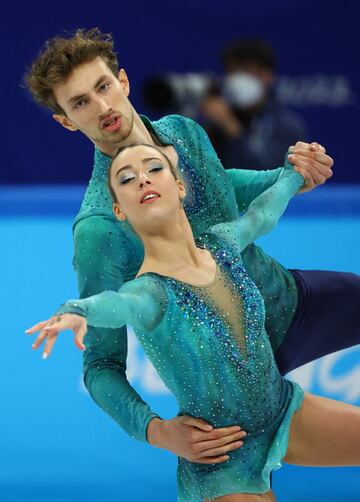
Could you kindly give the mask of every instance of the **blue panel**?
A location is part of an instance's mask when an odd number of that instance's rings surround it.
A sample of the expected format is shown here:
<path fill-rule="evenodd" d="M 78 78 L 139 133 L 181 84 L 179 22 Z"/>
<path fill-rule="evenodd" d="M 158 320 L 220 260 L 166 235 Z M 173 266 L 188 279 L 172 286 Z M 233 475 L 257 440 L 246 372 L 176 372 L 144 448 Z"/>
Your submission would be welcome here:
<path fill-rule="evenodd" d="M 2 361 L 0 367 L 0 399 L 2 406 L 0 417 L 0 502 L 107 502 L 111 500 L 134 502 L 141 500 L 176 502 L 176 459 L 169 453 L 132 440 L 103 412 L 91 400 L 81 383 L 81 355 L 73 343 L 71 333 L 65 333 L 57 343 L 53 355 L 46 361 L 41 360 L 40 353 L 31 352 L 31 338 L 22 333 L 29 325 L 50 315 L 64 299 L 76 296 L 75 278 L 72 267 L 71 217 L 62 215 L 63 205 L 59 203 L 60 214 L 46 217 L 24 217 L 20 214 L 0 217 L 1 239 L 2 284 L 0 302 L 7 307 L 2 310 Z M 347 270 L 359 273 L 360 215 L 318 217 L 297 215 L 282 220 L 276 231 L 259 241 L 268 252 L 289 267 Z M 360 500 L 359 468 L 315 469 L 286 466 L 274 475 L 274 486 L 280 502 Z M 360 405 L 359 370 L 359 347 L 317 361 L 292 374 L 307 390 Z M 177 411 L 175 402 L 161 383 L 130 332 L 129 343 L 128 375 L 131 382 L 145 400 L 164 417 L 173 417 Z M 18 198 L 8 193 L 12 208 L 22 207 L 25 212 L 31 204 L 31 193 L 20 192 Z M 347 203 L 352 191 L 343 192 L 317 201 L 321 206 L 332 205 L 335 198 L 340 205 Z M 47 204 L 50 196 L 65 201 L 62 191 L 45 192 L 36 188 L 33 199 Z M 69 203 L 81 195 L 82 187 L 73 191 L 67 191 Z"/>

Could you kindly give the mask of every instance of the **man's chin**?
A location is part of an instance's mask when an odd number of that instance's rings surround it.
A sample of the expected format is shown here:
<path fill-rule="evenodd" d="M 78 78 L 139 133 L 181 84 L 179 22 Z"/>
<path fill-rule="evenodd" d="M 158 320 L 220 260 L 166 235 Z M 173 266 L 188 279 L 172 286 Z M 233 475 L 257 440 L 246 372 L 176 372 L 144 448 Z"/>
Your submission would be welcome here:
<path fill-rule="evenodd" d="M 104 134 L 100 137 L 98 138 L 97 142 L 101 143 L 105 145 L 112 145 L 123 142 L 125 138 L 124 134 L 120 133 L 116 134 L 114 133 L 110 133 L 108 134 Z"/>

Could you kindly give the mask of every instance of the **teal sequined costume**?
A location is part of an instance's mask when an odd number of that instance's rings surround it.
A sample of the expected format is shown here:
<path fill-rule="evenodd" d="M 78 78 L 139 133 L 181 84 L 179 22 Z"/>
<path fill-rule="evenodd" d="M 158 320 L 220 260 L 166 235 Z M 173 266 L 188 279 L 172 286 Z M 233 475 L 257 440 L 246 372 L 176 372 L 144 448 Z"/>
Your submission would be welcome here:
<path fill-rule="evenodd" d="M 282 168 L 265 171 L 257 171 L 233 169 L 224 170 L 204 130 L 193 120 L 177 115 L 170 115 L 153 122 L 142 116 L 143 123 L 158 143 L 172 145 L 176 149 L 179 159 L 177 168 L 187 185 L 187 196 L 184 202 L 184 208 L 196 238 L 213 225 L 237 219 L 239 211 L 245 211 L 254 199 L 275 183 L 282 172 Z M 112 211 L 112 203 L 107 184 L 108 171 L 111 159 L 96 149 L 92 176 L 79 213 L 74 222 L 74 267 L 77 275 L 80 297 L 85 298 L 107 290 L 118 291 L 125 282 L 134 279 L 145 257 L 142 242 L 127 223 L 116 220 Z M 151 419 L 158 416 L 141 398 L 131 386 L 126 377 L 127 338 L 125 326 L 114 330 L 89 326 L 83 363 L 84 382 L 92 398 L 105 411 L 133 438 L 147 442 L 147 427 Z M 292 274 L 255 244 L 251 244 L 241 253 L 245 268 L 260 290 L 266 306 L 266 329 L 274 352 L 280 346 L 291 323 L 298 301 L 297 288 Z"/>
<path fill-rule="evenodd" d="M 303 178 L 289 166 L 281 172 L 275 184 L 255 199 L 242 218 L 213 226 L 196 239 L 197 245 L 210 251 L 218 267 L 210 285 L 196 286 L 149 271 L 123 285 L 118 292 L 108 291 L 85 299 L 68 301 L 57 313 L 77 313 L 87 317 L 88 325 L 103 328 L 118 328 L 127 323 L 131 324 L 143 348 L 164 382 L 177 399 L 181 413 L 203 418 L 216 427 L 240 424 L 248 434 L 243 447 L 229 453 L 230 458 L 226 463 L 209 465 L 193 463 L 179 457 L 178 468 L 178 490 L 180 502 L 196 502 L 201 499 L 212 498 L 232 493 L 263 493 L 270 489 L 270 472 L 280 466 L 287 449 L 289 428 L 292 416 L 301 406 L 303 393 L 299 386 L 283 378 L 278 371 L 270 342 L 265 329 L 265 313 L 264 302 L 258 289 L 244 268 L 241 253 L 254 239 L 272 229 L 283 212 L 289 200 L 303 184 Z"/>

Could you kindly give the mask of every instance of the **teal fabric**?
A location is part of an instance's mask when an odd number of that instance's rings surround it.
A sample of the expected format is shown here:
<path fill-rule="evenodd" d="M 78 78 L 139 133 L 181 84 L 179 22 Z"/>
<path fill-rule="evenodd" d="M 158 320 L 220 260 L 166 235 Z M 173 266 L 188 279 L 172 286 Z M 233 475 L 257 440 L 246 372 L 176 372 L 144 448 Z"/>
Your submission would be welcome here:
<path fill-rule="evenodd" d="M 184 206 L 195 236 L 199 236 L 212 225 L 237 219 L 238 211 L 244 211 L 254 199 L 276 181 L 282 172 L 282 168 L 266 171 L 224 170 L 205 132 L 196 122 L 178 115 L 170 115 L 152 123 L 145 117 L 141 117 L 146 126 L 161 144 L 173 144 L 179 156 L 178 170 L 187 185 L 187 195 Z M 96 148 L 93 173 L 79 213 L 75 220 L 73 229 L 75 250 L 74 265 L 77 274 L 80 297 L 85 298 L 105 290 L 118 291 L 123 283 L 134 278 L 140 268 L 143 258 L 143 244 L 127 223 L 118 223 L 112 212 L 112 204 L 107 185 L 107 178 L 110 160 Z M 146 442 L 147 423 L 156 415 L 129 384 L 125 376 L 127 348 L 126 327 L 114 329 L 90 327 L 87 335 L 83 366 L 85 384 L 95 402 L 111 415 L 130 436 Z M 261 291 L 265 302 L 267 315 L 266 327 L 274 351 L 279 346 L 291 322 L 297 303 L 297 289 L 291 274 L 254 244 L 250 244 L 242 253 L 243 262 L 249 274 Z"/>
<path fill-rule="evenodd" d="M 222 314 L 219 305 L 209 300 L 208 292 L 211 286 L 195 286 L 150 271 L 123 285 L 119 291 L 106 291 L 86 299 L 68 301 L 57 313 L 77 313 L 86 317 L 89 325 L 99 328 L 119 329 L 126 323 L 131 324 L 148 357 L 167 386 L 175 396 L 179 405 L 179 413 L 202 417 L 216 427 L 241 424 L 248 434 L 244 447 L 229 453 L 230 459 L 224 464 L 196 464 L 179 457 L 177 478 L 179 502 L 196 502 L 201 499 L 212 498 L 231 493 L 262 493 L 270 490 L 270 472 L 280 466 L 287 449 L 289 428 L 292 416 L 301 406 L 304 394 L 298 385 L 283 378 L 278 371 L 270 342 L 265 329 L 265 305 L 259 290 L 246 272 L 240 255 L 252 241 L 272 229 L 285 209 L 289 200 L 303 184 L 303 178 L 288 165 L 280 174 L 276 182 L 253 201 L 243 216 L 230 222 L 214 225 L 197 238 L 197 246 L 207 248 L 215 260 L 226 289 L 232 290 L 225 311 L 231 312 L 233 301 L 236 309 L 243 312 L 242 321 L 233 330 Z M 118 389 L 109 387 L 109 398 L 116 402 Z M 111 352 L 111 332 L 104 342 Z"/>

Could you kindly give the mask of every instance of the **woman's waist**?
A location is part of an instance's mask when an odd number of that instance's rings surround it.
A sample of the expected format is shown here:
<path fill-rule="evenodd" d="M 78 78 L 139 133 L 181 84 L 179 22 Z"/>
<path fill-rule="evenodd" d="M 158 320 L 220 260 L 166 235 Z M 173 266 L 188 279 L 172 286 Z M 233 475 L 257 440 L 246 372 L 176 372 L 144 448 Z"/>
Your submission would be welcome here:
<path fill-rule="evenodd" d="M 248 434 L 256 434 L 261 433 L 270 429 L 281 419 L 290 402 L 292 393 L 291 382 L 281 377 L 279 384 L 271 387 L 259 393 L 259 388 L 250 390 L 238 389 L 231 389 L 226 392 L 221 392 L 222 388 L 220 385 L 216 390 L 199 393 L 193 392 L 189 395 L 177 397 L 179 407 L 179 411 L 178 415 L 189 415 L 206 420 L 216 428 L 236 425 L 240 425 Z"/>

